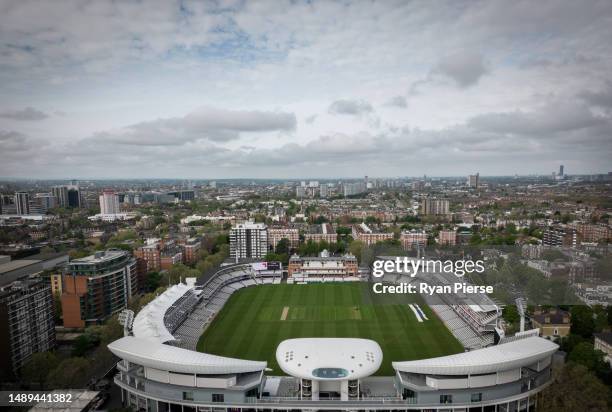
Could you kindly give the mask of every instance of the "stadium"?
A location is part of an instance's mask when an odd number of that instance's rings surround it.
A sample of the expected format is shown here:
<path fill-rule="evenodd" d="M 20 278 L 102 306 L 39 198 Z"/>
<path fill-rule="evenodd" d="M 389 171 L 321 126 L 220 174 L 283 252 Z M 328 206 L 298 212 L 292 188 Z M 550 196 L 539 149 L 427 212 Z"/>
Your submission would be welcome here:
<path fill-rule="evenodd" d="M 110 351 L 120 359 L 114 381 L 121 389 L 123 403 L 135 410 L 161 412 L 190 412 L 220 410 L 360 410 L 461 411 L 535 411 L 541 391 L 551 382 L 551 361 L 559 346 L 539 336 L 537 329 L 504 337 L 497 326 L 501 308 L 486 297 L 478 300 L 466 295 L 450 301 L 447 295 L 417 295 L 398 300 L 372 295 L 369 273 L 340 274 L 324 261 L 318 266 L 311 262 L 309 272 L 285 272 L 279 264 L 262 262 L 227 265 L 208 276 L 172 286 L 137 313 L 123 312 L 121 317 L 126 336 L 109 344 Z M 375 281 L 390 284 L 426 282 L 434 286 L 448 285 L 454 280 L 443 273 L 412 277 L 399 273 L 388 273 Z"/>

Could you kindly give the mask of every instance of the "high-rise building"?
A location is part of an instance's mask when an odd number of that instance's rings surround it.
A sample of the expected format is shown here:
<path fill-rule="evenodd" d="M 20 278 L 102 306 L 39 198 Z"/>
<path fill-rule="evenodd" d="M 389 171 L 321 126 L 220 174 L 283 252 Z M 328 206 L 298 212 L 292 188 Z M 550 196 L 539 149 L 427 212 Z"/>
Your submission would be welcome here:
<path fill-rule="evenodd" d="M 80 191 L 78 187 L 70 187 L 67 192 L 68 196 L 68 207 L 73 208 L 80 208 L 81 206 L 81 200 Z"/>
<path fill-rule="evenodd" d="M 52 189 L 52 194 L 56 197 L 58 205 L 61 207 L 67 208 L 69 206 L 68 193 L 68 187 L 66 186 L 53 186 Z"/>
<path fill-rule="evenodd" d="M 305 197 L 306 191 L 306 190 L 305 186 L 297 186 L 296 189 L 296 198 L 301 198 Z"/>
<path fill-rule="evenodd" d="M 559 174 L 562 178 L 564 175 L 564 165 L 560 165 L 559 168 Z"/>
<path fill-rule="evenodd" d="M 55 196 L 50 193 L 38 193 L 33 198 L 30 203 L 30 208 L 33 214 L 45 214 L 48 210 L 53 208 L 57 206 Z"/>
<path fill-rule="evenodd" d="M 14 201 L 17 215 L 30 215 L 30 197 L 28 193 L 24 192 L 16 192 L 14 196 Z"/>
<path fill-rule="evenodd" d="M 54 350 L 56 343 L 53 303 L 50 285 L 40 278 L 34 277 L 16 281 L 0 287 L 0 349 L 0 381 L 9 380 L 17 376 L 22 366 L 27 363 L 34 353 Z"/>
<path fill-rule="evenodd" d="M 445 199 L 426 198 L 422 200 L 421 205 L 421 213 L 425 215 L 445 215 L 449 214 L 449 201 Z"/>
<path fill-rule="evenodd" d="M 137 292 L 137 280 L 136 261 L 128 252 L 121 250 L 109 250 L 97 252 L 87 257 L 70 261 L 62 278 L 62 290 L 61 301 L 63 317 L 65 327 L 82 328 L 89 324 L 99 323 L 126 307 L 130 298 Z"/>
<path fill-rule="evenodd" d="M 478 188 L 479 186 L 479 173 L 478 173 L 474 175 L 469 175 L 468 180 L 468 186 L 474 188 Z"/>
<path fill-rule="evenodd" d="M 105 215 L 119 214 L 120 212 L 119 201 L 119 197 L 114 191 L 110 190 L 104 190 L 102 194 L 99 196 L 100 208 L 101 211 L 100 214 Z"/>
<path fill-rule="evenodd" d="M 246 222 L 235 226 L 230 231 L 230 257 L 237 260 L 241 259 L 254 258 L 259 259 L 264 257 L 267 253 L 268 245 L 267 236 L 267 228 L 265 224 L 261 223 Z"/>
<path fill-rule="evenodd" d="M 329 186 L 326 184 L 322 184 L 319 189 L 320 196 L 321 198 L 325 198 L 329 196 Z"/>
<path fill-rule="evenodd" d="M 193 201 L 195 198 L 195 191 L 193 190 L 178 190 L 176 191 L 168 192 L 167 195 L 172 196 L 179 201 Z"/>
<path fill-rule="evenodd" d="M 343 186 L 343 193 L 345 197 L 360 194 L 366 191 L 366 186 L 364 182 L 356 182 L 354 183 L 344 183 Z"/>

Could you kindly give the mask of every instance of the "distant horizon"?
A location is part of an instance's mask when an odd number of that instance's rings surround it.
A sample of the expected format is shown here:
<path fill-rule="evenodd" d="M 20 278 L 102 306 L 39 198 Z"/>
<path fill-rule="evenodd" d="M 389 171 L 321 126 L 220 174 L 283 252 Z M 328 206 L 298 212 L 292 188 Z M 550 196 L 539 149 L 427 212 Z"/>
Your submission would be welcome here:
<path fill-rule="evenodd" d="M 344 177 L 337 176 L 327 177 L 224 177 L 134 177 L 130 178 L 120 177 L 67 177 L 49 178 L 27 177 L 4 177 L 0 176 L 0 181 L 21 181 L 25 180 L 40 181 L 64 181 L 68 182 L 72 180 L 83 181 L 105 181 L 110 180 L 123 181 L 146 180 L 169 180 L 186 181 L 190 180 L 203 181 L 225 181 L 230 180 L 237 181 L 256 181 L 260 180 L 267 181 L 282 180 L 289 181 L 347 180 L 364 180 L 366 175 L 362 176 Z M 502 178 L 525 177 L 552 177 L 552 172 L 548 174 L 520 174 L 498 175 L 487 175 L 479 174 L 479 178 Z M 368 179 L 423 179 L 424 175 L 383 176 L 375 176 L 367 175 Z M 439 179 L 448 178 L 467 179 L 470 174 L 464 175 L 426 175 L 427 179 Z M 577 177 L 607 175 L 612 173 L 612 171 L 606 172 L 598 172 L 579 174 L 564 174 L 564 176 L 571 177 Z"/>

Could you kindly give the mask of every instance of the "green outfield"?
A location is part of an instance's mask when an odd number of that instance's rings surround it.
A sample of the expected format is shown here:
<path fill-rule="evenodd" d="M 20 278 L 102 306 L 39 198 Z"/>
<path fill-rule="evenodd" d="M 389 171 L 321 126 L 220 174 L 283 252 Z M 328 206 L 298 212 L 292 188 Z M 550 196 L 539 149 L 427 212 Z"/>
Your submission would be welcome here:
<path fill-rule="evenodd" d="M 326 283 L 322 284 L 292 285 L 287 284 L 256 286 L 242 289 L 234 293 L 210 326 L 199 340 L 197 350 L 208 353 L 253 360 L 265 360 L 278 376 L 284 374 L 275 361 L 275 352 L 279 343 L 285 339 L 304 337 L 355 337 L 375 340 L 383 350 L 383 364 L 376 375 L 394 375 L 390 362 L 442 356 L 462 352 L 463 347 L 418 296 L 409 297 L 413 303 L 418 303 L 429 319 L 419 323 L 407 303 L 374 302 L 367 292 L 369 287 L 366 283 Z"/>

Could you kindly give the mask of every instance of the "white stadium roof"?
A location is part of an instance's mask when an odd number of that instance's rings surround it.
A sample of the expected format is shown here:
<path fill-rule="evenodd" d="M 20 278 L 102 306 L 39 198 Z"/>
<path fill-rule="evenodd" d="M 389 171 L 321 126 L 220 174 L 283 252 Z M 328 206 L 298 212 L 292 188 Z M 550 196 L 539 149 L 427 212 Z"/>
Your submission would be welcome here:
<path fill-rule="evenodd" d="M 380 346 L 374 340 L 350 338 L 301 338 L 286 340 L 280 343 L 276 352 L 276 359 L 282 370 L 289 375 L 305 379 L 320 380 L 337 380 L 358 379 L 369 376 L 376 372 L 380 367 L 383 355 Z"/>
<path fill-rule="evenodd" d="M 126 336 L 111 343 L 107 346 L 111 352 L 120 358 L 143 366 L 171 372 L 201 374 L 221 374 L 244 373 L 260 371 L 266 368 L 266 362 L 244 360 L 224 357 L 202 353 L 131 336 Z"/>
<path fill-rule="evenodd" d="M 176 340 L 173 336 L 167 329 L 164 323 L 164 316 L 167 310 L 182 296 L 193 287 L 180 283 L 169 288 L 148 304 L 136 315 L 133 325 L 133 333 L 135 337 L 162 343 Z"/>
<path fill-rule="evenodd" d="M 530 365 L 551 355 L 558 349 L 558 345 L 546 339 L 538 337 L 530 337 L 498 345 L 459 354 L 427 359 L 392 363 L 394 369 L 401 372 L 424 374 L 449 375 L 463 375 L 492 373 L 514 369 Z"/>

